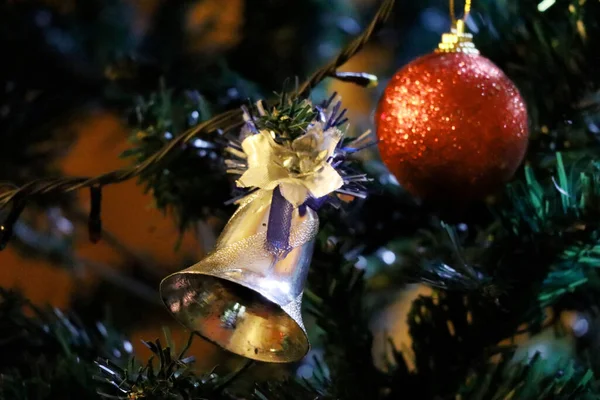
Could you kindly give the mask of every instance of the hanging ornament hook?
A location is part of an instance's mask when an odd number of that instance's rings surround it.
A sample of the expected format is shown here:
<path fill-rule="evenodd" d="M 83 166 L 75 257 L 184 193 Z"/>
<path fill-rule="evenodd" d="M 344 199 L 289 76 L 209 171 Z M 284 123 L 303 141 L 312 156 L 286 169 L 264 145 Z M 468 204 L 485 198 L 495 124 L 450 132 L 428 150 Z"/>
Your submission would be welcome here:
<path fill-rule="evenodd" d="M 471 11 L 471 0 L 466 0 L 462 18 L 457 19 L 455 13 L 455 7 L 454 0 L 450 0 L 450 14 L 452 25 L 450 33 L 443 34 L 441 43 L 438 46 L 437 52 L 449 53 L 458 52 L 473 54 L 480 54 L 473 43 L 471 34 L 466 32 L 465 31 L 465 23 Z"/>
<path fill-rule="evenodd" d="M 459 20 L 466 21 L 468 17 L 471 10 L 471 5 L 472 1 L 470 0 L 466 0 L 463 13 L 463 17 Z M 457 20 L 455 13 L 455 1 L 453 0 L 449 0 L 450 2 L 449 9 L 450 7 L 450 16 L 453 24 L 456 24 Z"/>

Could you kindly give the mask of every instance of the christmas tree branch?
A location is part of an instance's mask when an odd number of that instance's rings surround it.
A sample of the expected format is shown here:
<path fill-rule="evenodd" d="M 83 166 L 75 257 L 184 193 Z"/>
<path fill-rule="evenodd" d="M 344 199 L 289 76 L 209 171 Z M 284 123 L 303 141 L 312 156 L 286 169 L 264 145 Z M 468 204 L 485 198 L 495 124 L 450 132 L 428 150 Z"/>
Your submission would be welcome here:
<path fill-rule="evenodd" d="M 315 317 L 316 322 L 324 331 L 322 338 L 325 351 L 324 360 L 330 372 L 328 378 L 322 378 L 321 386 L 334 398 L 345 399 L 359 399 L 376 398 L 378 391 L 385 383 L 385 374 L 377 370 L 372 363 L 372 347 L 373 337 L 368 327 L 370 318 L 365 311 L 364 299 L 365 285 L 363 273 L 345 260 L 341 246 L 332 249 L 322 244 L 317 247 L 309 273 L 308 282 L 307 311 Z M 355 369 L 358 364 L 361 369 Z M 321 240 L 325 235 L 321 234 Z"/>
<path fill-rule="evenodd" d="M 491 362 L 484 367 L 472 372 L 459 391 L 459 398 L 469 400 L 516 398 L 524 400 L 559 399 L 574 398 L 597 399 L 599 395 L 596 381 L 591 370 L 584 368 L 578 367 L 572 362 L 561 361 L 554 367 L 552 361 L 544 360 L 538 352 L 526 362 L 514 359 L 514 351 L 503 354 L 500 362 Z"/>
<path fill-rule="evenodd" d="M 0 365 L 0 398 L 22 399 L 39 398 L 66 398 L 75 396 L 81 398 L 96 399 L 96 385 L 91 378 L 95 368 L 93 363 L 96 358 L 110 358 L 114 363 L 125 364 L 133 349 L 131 343 L 109 326 L 98 321 L 94 328 L 84 326 L 78 318 L 72 315 L 65 315 L 60 310 L 40 309 L 32 304 L 17 292 L 0 289 L 0 329 L 3 333 L 0 349 L 3 355 Z"/>
<path fill-rule="evenodd" d="M 3 335 L 0 346 L 3 355 L 0 365 L 0 398 L 20 400 L 33 399 L 75 398 L 96 399 L 108 398 L 124 399 L 143 398 L 148 400 L 209 398 L 214 399 L 232 399 L 228 391 L 233 381 L 243 377 L 251 364 L 247 364 L 232 373 L 219 376 L 212 371 L 203 374 L 193 369 L 195 358 L 187 354 L 194 334 L 190 334 L 189 340 L 179 349 L 175 348 L 169 330 L 164 330 L 166 346 L 162 345 L 160 340 L 143 342 L 153 354 L 146 362 L 133 359 L 133 346 L 125 337 L 108 325 L 98 321 L 91 327 L 83 323 L 74 314 L 65 315 L 61 311 L 37 308 L 17 292 L 0 289 L 0 325 Z"/>

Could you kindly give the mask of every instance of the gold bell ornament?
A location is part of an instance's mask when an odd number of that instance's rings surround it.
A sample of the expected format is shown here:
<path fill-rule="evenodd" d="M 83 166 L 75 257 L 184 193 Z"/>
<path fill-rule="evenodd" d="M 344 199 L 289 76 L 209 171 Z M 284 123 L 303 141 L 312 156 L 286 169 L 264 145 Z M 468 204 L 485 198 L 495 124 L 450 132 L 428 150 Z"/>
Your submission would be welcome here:
<path fill-rule="evenodd" d="M 367 132 L 344 146 L 340 126 L 346 122 L 335 95 L 317 107 L 306 100 L 293 100 L 293 104 L 284 103 L 267 112 L 261 102 L 257 103 L 253 114 L 244 108 L 245 126 L 241 129 L 240 140 L 229 140 L 226 150 L 232 157 L 226 161 L 229 173 L 237 175 L 237 186 L 248 191 L 236 201 L 238 208 L 219 237 L 215 248 L 207 257 L 191 267 L 167 276 L 160 284 L 161 296 L 169 311 L 185 326 L 206 339 L 233 353 L 258 361 L 280 363 L 298 361 L 306 355 L 310 347 L 301 314 L 301 300 L 319 224 L 316 210 L 326 202 L 339 202 L 334 192 L 364 197 L 364 189 L 361 184 L 367 177 L 363 174 L 351 174 L 346 165 L 346 156 L 357 151 L 368 136 Z"/>

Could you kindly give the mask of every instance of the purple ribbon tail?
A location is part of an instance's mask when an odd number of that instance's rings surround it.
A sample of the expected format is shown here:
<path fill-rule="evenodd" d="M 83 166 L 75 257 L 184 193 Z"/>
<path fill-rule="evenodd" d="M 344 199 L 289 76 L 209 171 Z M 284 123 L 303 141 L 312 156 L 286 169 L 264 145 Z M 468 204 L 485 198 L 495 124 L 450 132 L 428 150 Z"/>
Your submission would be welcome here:
<path fill-rule="evenodd" d="M 293 205 L 286 200 L 282 195 L 278 185 L 273 192 L 272 201 L 269 216 L 267 230 L 267 250 L 272 254 L 278 258 L 285 258 L 292 249 L 290 245 L 290 240 L 292 216 L 294 209 Z"/>

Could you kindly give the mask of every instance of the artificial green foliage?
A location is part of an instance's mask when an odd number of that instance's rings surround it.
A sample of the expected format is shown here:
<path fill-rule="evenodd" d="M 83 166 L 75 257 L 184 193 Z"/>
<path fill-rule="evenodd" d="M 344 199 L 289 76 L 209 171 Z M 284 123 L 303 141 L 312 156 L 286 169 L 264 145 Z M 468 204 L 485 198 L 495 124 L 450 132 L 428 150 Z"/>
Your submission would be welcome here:
<path fill-rule="evenodd" d="M 474 235 L 462 231 L 458 227 L 441 223 L 413 237 L 412 242 L 420 251 L 414 252 L 415 246 L 399 247 L 399 251 L 404 253 L 404 267 L 397 272 L 404 277 L 417 277 L 434 286 L 466 292 L 480 292 L 482 297 L 509 297 L 512 290 L 522 290 L 524 294 L 536 292 L 540 307 L 548 306 L 559 300 L 561 296 L 575 291 L 579 286 L 589 283 L 589 290 L 597 291 L 597 252 L 596 243 L 599 232 L 598 220 L 600 193 L 597 186 L 600 173 L 596 162 L 590 161 L 565 166 L 561 154 L 557 152 L 555 169 L 544 179 L 539 181 L 530 167 L 525 167 L 525 178 L 508 186 L 506 195 L 501 207 L 491 207 L 494 217 L 487 228 Z M 536 283 L 522 278 L 525 271 L 514 267 L 518 265 L 528 266 L 526 272 Z"/>
<path fill-rule="evenodd" d="M 98 357 L 110 358 L 117 362 L 125 362 L 131 351 L 131 344 L 108 325 L 100 322 L 93 328 L 84 327 L 75 316 L 68 316 L 57 310 L 42 310 L 34 306 L 19 293 L 2 289 L 0 293 L 0 329 L 3 339 L 0 343 L 1 356 L 0 361 L 0 374 L 2 378 L 0 386 L 0 398 L 13 400 L 25 399 L 96 398 L 96 385 L 93 378 L 97 371 L 94 362 Z"/>
<path fill-rule="evenodd" d="M 230 198 L 230 183 L 222 177 L 226 170 L 222 163 L 223 149 L 215 144 L 215 137 L 199 137 L 184 145 L 180 146 L 168 156 L 161 165 L 140 176 L 140 181 L 154 196 L 156 207 L 165 212 L 172 211 L 182 231 L 195 221 L 220 214 L 225 207 L 225 202 Z M 176 95 L 162 85 L 160 91 L 153 93 L 146 99 L 140 99 L 133 113 L 134 127 L 131 139 L 133 147 L 122 155 L 131 158 L 136 162 L 141 163 L 172 140 L 174 136 L 210 117 L 210 106 L 199 92 L 190 91 Z"/>
<path fill-rule="evenodd" d="M 286 95 L 282 94 L 278 103 L 271 109 L 265 109 L 265 115 L 259 116 L 256 122 L 256 127 L 260 130 L 264 129 L 267 130 L 277 132 L 279 140 L 292 140 L 304 134 L 308 126 L 315 120 L 316 112 L 311 102 L 305 99 L 288 99 Z"/>
<path fill-rule="evenodd" d="M 534 127 L 538 128 L 544 124 L 554 129 L 564 121 L 580 118 L 583 110 L 595 104 L 593 96 L 600 82 L 596 73 L 599 65 L 596 53 L 600 36 L 600 23 L 597 16 L 600 11 L 600 5 L 594 1 L 563 0 L 543 2 L 535 0 L 474 1 L 474 24 L 479 28 L 474 40 L 484 55 L 496 62 L 515 81 L 527 99 L 537 99 L 528 103 L 534 122 Z M 547 7 L 538 8 L 544 3 Z"/>
<path fill-rule="evenodd" d="M 526 323 L 528 332 L 539 332 L 545 308 L 554 305 L 559 310 L 567 304 L 582 306 L 581 301 L 597 295 L 597 264 L 595 254 L 598 194 L 595 183 L 599 177 L 599 172 L 594 162 L 579 167 L 568 168 L 563 164 L 561 155 L 557 154 L 556 168 L 553 175 L 539 182 L 527 167 L 525 182 L 512 185 L 508 197 L 499 214 L 499 223 L 493 224 L 483 239 L 479 236 L 459 238 L 455 230 L 440 229 L 440 234 L 449 238 L 442 241 L 426 234 L 419 244 L 428 248 L 426 253 L 420 252 L 420 261 L 436 255 L 430 264 L 419 263 L 426 281 L 445 289 L 432 297 L 423 297 L 414 302 L 409 319 L 418 374 L 431 375 L 428 398 L 457 392 L 456 382 L 470 369 L 479 377 L 476 365 L 491 356 L 496 344 L 505 338 L 509 338 Z M 521 372 L 511 371 L 533 386 L 520 388 L 513 375 L 503 378 L 509 380 L 498 391 L 506 396 L 510 393 L 522 393 L 523 398 L 534 398 L 536 388 L 561 398 L 555 390 L 563 384 L 546 378 L 540 383 L 530 376 L 521 377 Z M 582 388 L 570 381 L 567 391 L 577 392 Z M 497 394 L 492 396 L 487 392 L 480 392 L 481 398 L 505 398 Z M 443 365 L 453 365 L 451 370 L 439 368 Z M 591 379 L 588 372 L 585 380 Z M 580 301 L 573 303 L 579 297 Z"/>
<path fill-rule="evenodd" d="M 512 336 L 537 307 L 535 295 L 529 295 L 529 307 L 518 307 L 502 301 L 505 297 L 493 297 L 499 293 L 465 287 L 439 291 L 430 297 L 419 297 L 413 304 L 407 319 L 412 340 L 414 370 L 408 368 L 406 354 L 397 350 L 387 372 L 378 371 L 370 362 L 372 337 L 368 329 L 368 310 L 365 303 L 365 283 L 362 272 L 340 259 L 340 247 L 335 248 L 322 236 L 321 246 L 323 250 L 315 255 L 306 296 L 307 311 L 314 316 L 324 338 L 324 364 L 317 363 L 315 376 L 325 398 L 346 399 L 378 398 L 393 399 L 400 397 L 408 399 L 451 398 L 455 393 L 458 399 L 536 399 L 599 398 L 593 372 L 573 362 L 555 365 L 555 360 L 546 360 L 538 355 L 528 362 L 514 359 L 514 348 L 497 346 L 501 341 Z M 539 323 L 532 319 L 526 331 L 539 332 Z M 337 264 L 343 265 L 341 270 L 330 267 Z M 502 362 L 492 361 L 499 355 Z M 516 291 L 507 295 L 517 295 Z"/>
<path fill-rule="evenodd" d="M 154 353 L 143 366 L 137 366 L 133 359 L 126 368 L 121 368 L 107 360 L 101 360 L 97 362 L 103 375 L 102 377 L 95 377 L 98 381 L 106 383 L 107 389 L 115 394 L 108 393 L 101 388 L 98 393 L 103 398 L 145 399 L 154 400 L 170 399 L 175 400 L 209 398 L 220 398 L 219 394 L 223 386 L 216 374 L 210 373 L 205 376 L 197 376 L 190 366 L 194 361 L 194 357 L 185 355 L 192 341 L 193 335 L 190 336 L 186 345 L 180 352 L 176 352 L 168 332 L 166 338 L 170 345 L 164 348 L 158 338 L 155 342 L 143 342 Z"/>
<path fill-rule="evenodd" d="M 361 272 L 345 261 L 340 249 L 325 240 L 322 244 L 323 250 L 315 254 L 308 280 L 308 290 L 306 297 L 307 311 L 315 317 L 317 325 L 322 329 L 325 352 L 324 360 L 329 372 L 319 374 L 324 385 L 333 398 L 352 399 L 376 398 L 386 377 L 373 366 L 371 353 L 372 335 L 368 328 L 368 319 L 363 301 L 365 283 Z M 354 367 L 361 365 L 360 370 Z"/>
<path fill-rule="evenodd" d="M 596 283 L 598 279 L 596 245 L 600 231 L 598 220 L 600 213 L 600 190 L 598 185 L 600 177 L 600 169 L 595 161 L 582 162 L 566 167 L 562 155 L 558 152 L 554 176 L 546 180 L 546 186 L 540 183 L 531 168 L 525 167 L 525 182 L 511 186 L 509 193 L 511 205 L 503 210 L 502 218 L 508 231 L 518 236 L 523 240 L 531 240 L 537 243 L 545 243 L 556 252 L 555 259 L 548 265 L 549 269 L 538 296 L 542 306 L 548 305 L 556 301 L 564 294 L 576 291 L 580 286 L 590 282 L 589 290 L 595 291 L 599 289 Z"/>
<path fill-rule="evenodd" d="M 598 1 L 478 0 L 468 23 L 481 54 L 495 61 L 520 88 L 530 111 L 531 137 L 527 161 L 512 183 L 486 199 L 453 211 L 435 209 L 406 194 L 376 157 L 366 155 L 355 162 L 356 175 L 366 173 L 371 179 L 369 197 L 319 209 L 321 226 L 304 296 L 307 326 L 315 352 L 308 357 L 314 376 L 302 380 L 291 375 L 286 382 L 257 382 L 252 392 L 236 393 L 235 380 L 246 379 L 252 363 L 232 374 L 219 376 L 212 371 L 196 371 L 186 348 L 177 352 L 168 335 L 165 342 L 145 342 L 155 356 L 142 364 L 130 359 L 131 344 L 104 323 L 90 329 L 74 316 L 36 308 L 14 292 L 0 291 L 0 399 L 90 398 L 314 400 L 415 399 L 495 400 L 598 399 L 598 318 L 596 305 L 600 299 L 600 172 L 598 140 L 598 49 L 600 7 Z M 192 54 L 187 49 L 186 17 L 194 2 L 160 2 L 144 37 L 133 36 L 129 2 L 73 2 L 69 11 L 32 1 L 0 4 L 0 44 L 16 57 L 0 65 L 0 133 L 6 145 L 0 146 L 0 179 L 21 183 L 56 172 L 51 162 L 72 138 L 61 128 L 72 114 L 92 105 L 124 114 L 130 107 L 131 147 L 124 155 L 135 165 L 143 165 L 181 133 L 220 112 L 246 106 L 256 120 L 256 127 L 285 133 L 290 141 L 304 133 L 319 112 L 306 100 L 272 96 L 276 103 L 258 104 L 254 101 L 282 87 L 285 79 L 303 78 L 354 28 L 350 1 L 246 1 L 241 39 L 226 50 Z M 154 196 L 156 207 L 173 215 L 181 231 L 213 215 L 225 221 L 234 209 L 223 204 L 235 195 L 223 161 L 225 147 L 239 131 L 217 132 L 192 138 L 140 175 L 140 184 Z M 397 5 L 394 21 L 376 40 L 403 64 L 416 54 L 429 53 L 446 27 L 447 3 L 431 1 Z M 392 357 L 385 372 L 374 366 L 372 320 L 377 311 L 395 301 L 406 285 L 417 282 L 434 288 L 432 294 L 414 299 L 407 315 L 395 315 L 409 326 L 411 353 L 390 343 Z M 518 345 L 506 346 L 517 336 L 569 329 L 560 323 L 563 310 L 585 317 L 586 329 L 564 333 L 556 340 L 573 340 L 573 351 L 565 354 L 539 354 L 527 359 L 516 359 Z M 50 235 L 24 217 L 15 227 L 20 246 L 60 265 L 72 264 L 71 236 Z M 98 294 L 95 304 L 115 302 L 114 296 Z M 63 200 L 45 197 L 41 207 Z M 132 313 L 123 307 L 121 320 Z"/>
<path fill-rule="evenodd" d="M 194 357 L 187 355 L 193 336 L 177 351 L 169 333 L 165 331 L 166 348 L 159 339 L 152 342 L 143 342 L 154 354 L 143 365 L 132 357 L 132 345 L 124 336 L 106 323 L 98 322 L 92 327 L 84 325 L 76 315 L 65 315 L 57 309 L 42 310 L 34 306 L 18 292 L 0 289 L 0 329 L 2 333 L 0 367 L 0 400 L 22 400 L 31 399 L 46 400 L 75 398 L 96 399 L 137 399 L 160 400 L 168 399 L 187 400 L 210 398 L 231 400 L 236 397 L 227 392 L 231 383 L 242 376 L 247 367 L 220 377 L 212 372 L 203 375 L 192 368 Z M 264 387 L 261 400 L 278 389 Z M 305 392 L 311 392 L 304 386 L 297 386 Z M 267 398 L 275 400 L 279 397 Z"/>
<path fill-rule="evenodd" d="M 593 380 L 593 373 L 589 370 L 577 368 L 571 363 L 562 362 L 552 372 L 548 373 L 544 362 L 538 352 L 527 362 L 511 359 L 515 355 L 511 352 L 506 352 L 498 363 L 491 363 L 482 369 L 486 372 L 474 371 L 460 390 L 456 400 L 484 400 L 517 399 L 528 400 L 577 399 L 590 400 L 600 398 L 600 392 Z"/>

